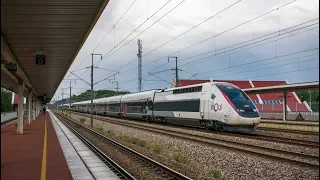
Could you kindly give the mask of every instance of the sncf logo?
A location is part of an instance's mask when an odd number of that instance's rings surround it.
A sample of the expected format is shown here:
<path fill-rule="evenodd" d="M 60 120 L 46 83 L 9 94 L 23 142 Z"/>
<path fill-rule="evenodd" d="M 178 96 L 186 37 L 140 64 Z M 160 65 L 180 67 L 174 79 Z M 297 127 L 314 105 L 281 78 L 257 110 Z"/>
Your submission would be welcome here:
<path fill-rule="evenodd" d="M 222 109 L 222 104 L 218 105 L 216 102 L 215 104 L 211 106 L 211 110 L 217 111 Z"/>

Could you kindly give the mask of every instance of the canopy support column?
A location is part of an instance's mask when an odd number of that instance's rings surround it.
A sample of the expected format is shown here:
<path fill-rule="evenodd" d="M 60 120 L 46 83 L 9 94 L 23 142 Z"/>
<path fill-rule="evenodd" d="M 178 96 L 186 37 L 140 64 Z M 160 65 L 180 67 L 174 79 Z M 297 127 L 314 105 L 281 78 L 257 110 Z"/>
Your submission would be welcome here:
<path fill-rule="evenodd" d="M 18 85 L 18 97 L 19 95 L 18 102 L 18 113 L 17 130 L 17 134 L 23 134 L 23 127 L 24 121 L 23 123 L 24 108 L 23 110 L 24 98 L 23 94 L 24 92 L 24 84 L 21 80 Z"/>
<path fill-rule="evenodd" d="M 283 121 L 286 121 L 287 115 L 287 92 L 284 92 L 283 95 Z"/>
<path fill-rule="evenodd" d="M 31 113 L 32 99 L 32 93 L 33 92 L 29 91 L 28 104 L 28 123 L 30 126 L 31 122 Z"/>

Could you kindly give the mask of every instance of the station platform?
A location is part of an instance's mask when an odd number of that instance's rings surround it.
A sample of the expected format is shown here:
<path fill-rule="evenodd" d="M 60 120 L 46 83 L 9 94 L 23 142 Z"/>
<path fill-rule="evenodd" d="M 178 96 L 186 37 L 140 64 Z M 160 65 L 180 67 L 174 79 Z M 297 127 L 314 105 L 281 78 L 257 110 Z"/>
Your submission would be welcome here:
<path fill-rule="evenodd" d="M 67 131 L 68 129 L 48 110 L 45 115 L 41 114 L 33 121 L 31 125 L 24 124 L 24 134 L 18 136 L 15 124 L 13 123 L 1 128 L 1 179 L 8 179 L 12 180 L 17 179 L 21 180 L 26 179 L 56 180 L 57 179 L 63 180 L 76 179 L 117 179 L 117 176 L 96 156 L 73 134 Z M 89 161 L 84 161 L 81 150 L 90 155 Z"/>
<path fill-rule="evenodd" d="M 256 127 L 261 128 L 267 128 L 285 130 L 290 130 L 306 132 L 314 133 L 318 133 L 319 131 L 319 121 L 314 122 L 304 121 L 292 121 L 274 120 L 261 120 L 261 123 Z"/>

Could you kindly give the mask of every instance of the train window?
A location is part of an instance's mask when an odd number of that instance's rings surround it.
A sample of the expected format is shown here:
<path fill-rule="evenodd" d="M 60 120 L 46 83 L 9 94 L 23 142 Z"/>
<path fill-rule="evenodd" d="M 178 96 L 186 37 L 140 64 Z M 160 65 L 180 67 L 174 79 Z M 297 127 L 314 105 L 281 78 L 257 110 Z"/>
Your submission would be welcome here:
<path fill-rule="evenodd" d="M 216 96 L 213 94 L 211 96 L 212 101 L 213 100 L 214 100 Z"/>
<path fill-rule="evenodd" d="M 194 92 L 198 92 L 202 91 L 202 86 L 197 86 L 199 87 L 194 87 L 179 89 L 173 90 L 173 94 L 187 93 Z"/>

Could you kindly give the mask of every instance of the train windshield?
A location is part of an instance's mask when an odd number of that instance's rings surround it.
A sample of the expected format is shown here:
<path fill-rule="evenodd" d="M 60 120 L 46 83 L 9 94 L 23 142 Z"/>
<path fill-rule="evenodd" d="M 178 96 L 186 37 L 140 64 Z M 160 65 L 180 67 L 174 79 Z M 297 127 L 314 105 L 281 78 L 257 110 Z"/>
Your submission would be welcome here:
<path fill-rule="evenodd" d="M 255 106 L 254 105 L 248 96 L 240 89 L 229 84 L 217 84 L 217 86 L 223 93 L 231 102 L 230 101 L 231 104 L 238 113 L 242 116 L 251 117 L 255 117 L 259 116 Z"/>

